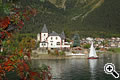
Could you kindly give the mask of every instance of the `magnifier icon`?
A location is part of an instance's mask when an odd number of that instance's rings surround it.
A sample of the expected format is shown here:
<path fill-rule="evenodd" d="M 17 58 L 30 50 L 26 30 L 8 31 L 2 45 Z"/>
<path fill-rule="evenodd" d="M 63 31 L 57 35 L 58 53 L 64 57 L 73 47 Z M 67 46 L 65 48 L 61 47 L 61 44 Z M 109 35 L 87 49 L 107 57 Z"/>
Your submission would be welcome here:
<path fill-rule="evenodd" d="M 104 69 L 105 73 L 108 74 L 112 74 L 115 78 L 119 78 L 119 76 L 118 72 L 115 71 L 115 67 L 114 64 L 110 63 L 106 63 L 108 64 L 105 64 Z"/>

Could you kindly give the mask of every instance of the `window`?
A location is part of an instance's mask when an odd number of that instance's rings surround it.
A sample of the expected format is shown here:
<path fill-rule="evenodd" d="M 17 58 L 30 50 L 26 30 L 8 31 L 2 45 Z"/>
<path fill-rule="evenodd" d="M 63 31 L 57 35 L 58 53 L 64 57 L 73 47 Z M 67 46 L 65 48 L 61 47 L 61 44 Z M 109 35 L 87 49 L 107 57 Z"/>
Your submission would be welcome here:
<path fill-rule="evenodd" d="M 44 45 L 45 46 L 46 46 L 45 42 Z"/>
<path fill-rule="evenodd" d="M 51 42 L 51 47 L 53 45 Z"/>
<path fill-rule="evenodd" d="M 46 43 L 42 43 L 42 46 L 46 46 Z"/>
<path fill-rule="evenodd" d="M 56 36 L 56 41 L 58 39 Z"/>
<path fill-rule="evenodd" d="M 57 45 L 60 45 L 60 42 L 57 42 Z"/>
<path fill-rule="evenodd" d="M 53 39 L 51 36 L 51 41 Z"/>

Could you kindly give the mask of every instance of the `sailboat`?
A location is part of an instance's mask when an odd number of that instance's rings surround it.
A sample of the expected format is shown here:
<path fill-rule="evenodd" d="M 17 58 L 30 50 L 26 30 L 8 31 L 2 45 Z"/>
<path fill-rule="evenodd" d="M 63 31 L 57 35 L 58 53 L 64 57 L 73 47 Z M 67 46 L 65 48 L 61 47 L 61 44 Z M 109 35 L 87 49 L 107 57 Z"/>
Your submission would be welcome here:
<path fill-rule="evenodd" d="M 93 41 L 90 48 L 90 51 L 88 59 L 98 59 L 99 58 L 96 53 L 95 49 L 93 45 Z"/>

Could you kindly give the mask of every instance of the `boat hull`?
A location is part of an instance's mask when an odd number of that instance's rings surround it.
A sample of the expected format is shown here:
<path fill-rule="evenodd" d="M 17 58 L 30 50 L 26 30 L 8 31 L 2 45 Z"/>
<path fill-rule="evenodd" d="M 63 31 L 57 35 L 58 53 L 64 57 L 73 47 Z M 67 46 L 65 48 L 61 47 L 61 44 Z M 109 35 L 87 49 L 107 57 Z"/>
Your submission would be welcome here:
<path fill-rule="evenodd" d="M 88 59 L 99 59 L 99 57 L 88 57 Z"/>

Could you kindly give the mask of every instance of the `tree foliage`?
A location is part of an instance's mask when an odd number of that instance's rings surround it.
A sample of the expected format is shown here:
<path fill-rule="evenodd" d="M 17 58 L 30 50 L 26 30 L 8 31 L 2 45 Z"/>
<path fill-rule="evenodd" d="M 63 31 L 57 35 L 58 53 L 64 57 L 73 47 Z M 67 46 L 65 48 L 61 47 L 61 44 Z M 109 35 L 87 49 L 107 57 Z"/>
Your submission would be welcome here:
<path fill-rule="evenodd" d="M 47 70 L 43 68 L 41 73 L 33 71 L 30 65 L 30 61 L 31 59 L 30 57 L 31 49 L 34 48 L 35 44 L 35 42 L 34 40 L 30 38 L 26 38 L 22 39 L 20 45 L 19 42 L 13 35 L 14 34 L 20 30 L 24 25 L 24 21 L 29 20 L 31 16 L 35 16 L 36 14 L 36 10 L 28 6 L 23 8 L 17 8 L 13 6 L 9 14 L 10 15 L 6 14 L 8 16 L 1 16 L 0 19 L 0 50 L 2 49 L 4 50 L 0 51 L 0 80 L 6 80 L 8 77 L 5 75 L 8 73 L 12 71 L 12 72 L 16 72 L 20 79 L 21 80 L 35 80 L 35 77 L 37 77 L 42 80 L 46 80 L 45 79 L 47 76 L 48 80 L 52 79 L 51 78 L 50 71 L 49 73 L 49 68 L 50 67 L 46 66 Z M 28 58 L 29 59 L 24 59 L 24 56 L 27 56 Z M 11 0 L 11 2 L 14 1 L 16 0 Z M 2 5 L 4 4 L 0 4 L 0 6 Z M 1 7 L 4 8 L 4 7 L 5 6 Z M 4 14 L 4 11 L 3 12 Z"/>
<path fill-rule="evenodd" d="M 90 44 L 86 44 L 83 46 L 85 49 L 89 49 L 90 48 Z"/>
<path fill-rule="evenodd" d="M 80 38 L 78 34 L 75 34 L 74 37 L 73 47 L 81 46 L 80 45 Z"/>
<path fill-rule="evenodd" d="M 21 5 L 28 5 L 33 6 L 37 8 L 39 13 L 33 20 L 33 18 L 28 22 L 26 22 L 27 26 L 26 24 L 22 29 L 21 33 L 36 33 L 34 34 L 40 33 L 41 30 L 44 24 L 47 24 L 47 27 L 51 33 L 52 29 L 53 30 L 59 33 L 60 33 L 64 30 L 66 33 L 67 31 L 67 37 L 72 38 L 77 31 L 81 38 L 82 37 L 104 37 L 102 38 L 111 37 L 120 37 L 119 25 L 120 17 L 118 16 L 119 14 L 119 4 L 118 4 L 120 1 L 108 0 L 105 1 L 100 7 L 96 9 L 84 18 L 83 22 L 81 22 L 81 16 L 75 20 L 71 20 L 71 16 L 72 17 L 79 15 L 78 16 L 82 13 L 85 13 L 90 10 L 90 8 L 96 3 L 86 6 L 93 0 L 66 0 L 65 6 L 66 8 L 65 10 L 60 8 L 57 8 L 54 3 L 53 5 L 50 1 L 52 1 L 50 0 L 45 0 L 45 2 L 44 3 L 39 0 L 26 0 L 26 2 L 24 3 L 21 3 Z M 52 0 L 53 1 L 57 1 L 59 2 L 60 0 Z M 85 9 L 82 7 L 87 6 L 87 10 L 85 7 Z M 94 0 L 95 2 L 100 1 L 98 0 Z M 113 4 L 111 6 L 111 3 L 115 3 Z M 63 2 L 65 0 L 61 0 Z M 20 1 L 22 2 L 22 0 Z M 85 1 L 87 2 L 84 2 Z"/>

